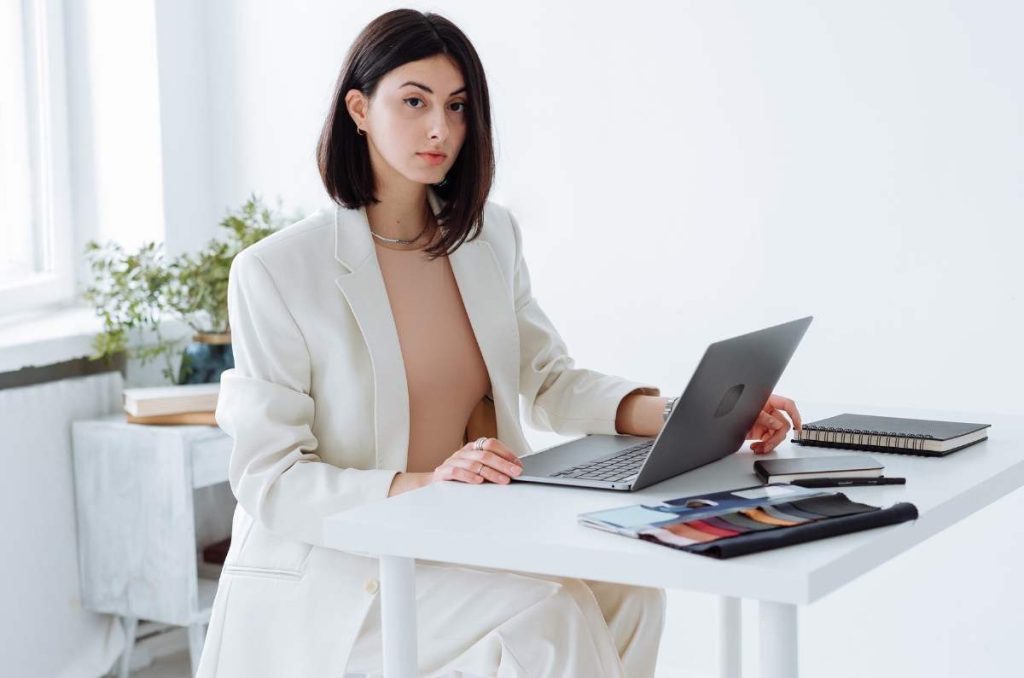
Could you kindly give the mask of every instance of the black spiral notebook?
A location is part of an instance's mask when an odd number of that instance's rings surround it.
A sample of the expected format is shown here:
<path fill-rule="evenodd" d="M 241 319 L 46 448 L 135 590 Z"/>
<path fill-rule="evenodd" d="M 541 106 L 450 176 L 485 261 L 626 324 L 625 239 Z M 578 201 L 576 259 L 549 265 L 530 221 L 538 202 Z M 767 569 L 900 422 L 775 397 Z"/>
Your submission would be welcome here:
<path fill-rule="evenodd" d="M 899 418 L 845 413 L 836 416 L 804 424 L 801 432 L 796 433 L 792 441 L 804 445 L 928 456 L 944 456 L 987 439 L 988 424 Z"/>

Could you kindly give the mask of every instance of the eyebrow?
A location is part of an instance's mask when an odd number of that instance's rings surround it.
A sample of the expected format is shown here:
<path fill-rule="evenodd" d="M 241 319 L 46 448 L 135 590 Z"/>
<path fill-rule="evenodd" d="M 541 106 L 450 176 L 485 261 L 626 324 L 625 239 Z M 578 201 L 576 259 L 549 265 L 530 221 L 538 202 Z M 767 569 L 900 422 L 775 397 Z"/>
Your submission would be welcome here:
<path fill-rule="evenodd" d="M 433 90 L 424 84 L 413 81 L 409 81 L 404 83 L 399 87 L 404 87 L 408 85 L 412 85 L 420 88 L 424 90 L 429 93 L 433 94 Z M 453 96 L 466 90 L 467 89 L 464 85 L 463 87 L 452 92 L 449 96 Z"/>

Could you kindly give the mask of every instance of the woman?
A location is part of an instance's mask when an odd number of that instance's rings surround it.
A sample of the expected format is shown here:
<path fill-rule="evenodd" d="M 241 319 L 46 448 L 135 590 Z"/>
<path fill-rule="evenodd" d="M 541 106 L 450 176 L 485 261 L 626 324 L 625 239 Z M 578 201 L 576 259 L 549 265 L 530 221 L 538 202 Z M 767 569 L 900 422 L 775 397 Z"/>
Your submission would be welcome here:
<path fill-rule="evenodd" d="M 215 601 L 199 675 L 235 678 L 326 676 L 379 673 L 381 659 L 376 558 L 323 546 L 321 524 L 325 516 L 439 481 L 508 484 L 519 472 L 519 455 L 530 451 L 519 420 L 520 395 L 532 426 L 565 434 L 604 433 L 658 434 L 667 401 L 656 387 L 575 367 L 564 343 L 532 295 L 518 224 L 506 208 L 487 200 L 494 171 L 488 89 L 476 52 L 461 30 L 438 15 L 396 9 L 366 26 L 346 57 L 318 147 L 320 175 L 337 208 L 319 211 L 238 254 L 229 273 L 229 309 L 236 366 L 222 375 L 216 420 L 234 439 L 229 478 L 238 501 L 231 545 Z M 663 590 L 418 561 L 416 576 L 421 675 L 521 676 L 652 676 L 662 627 Z M 770 452 L 790 428 L 780 409 L 798 417 L 792 402 L 773 395 L 751 434 L 757 451 Z"/>

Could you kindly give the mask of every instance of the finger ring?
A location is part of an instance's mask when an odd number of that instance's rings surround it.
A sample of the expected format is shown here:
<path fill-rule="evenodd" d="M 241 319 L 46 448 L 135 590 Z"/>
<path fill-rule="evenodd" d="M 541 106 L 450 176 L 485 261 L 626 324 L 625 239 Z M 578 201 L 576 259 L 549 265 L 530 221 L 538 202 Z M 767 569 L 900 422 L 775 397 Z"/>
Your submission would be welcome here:
<path fill-rule="evenodd" d="M 482 462 L 478 462 L 478 467 L 474 472 L 474 473 L 479 474 L 483 467 L 484 466 Z"/>
<path fill-rule="evenodd" d="M 487 437 L 482 437 L 477 439 L 474 443 L 473 449 L 477 450 L 481 450 L 488 439 Z"/>

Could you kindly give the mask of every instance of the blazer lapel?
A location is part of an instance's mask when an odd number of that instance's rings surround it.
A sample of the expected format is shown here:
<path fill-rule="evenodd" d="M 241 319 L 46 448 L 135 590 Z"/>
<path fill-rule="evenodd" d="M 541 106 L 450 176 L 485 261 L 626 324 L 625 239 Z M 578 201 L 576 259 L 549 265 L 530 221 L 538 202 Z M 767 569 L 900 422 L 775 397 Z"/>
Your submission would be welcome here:
<path fill-rule="evenodd" d="M 408 405 L 408 390 L 398 337 L 389 301 L 375 254 L 364 209 L 352 210 L 337 206 L 335 210 L 336 220 L 335 258 L 349 270 L 335 278 L 335 282 L 347 300 L 368 349 L 374 376 L 374 427 L 376 446 L 376 468 L 406 470 L 409 428 Z"/>
<path fill-rule="evenodd" d="M 347 300 L 367 345 L 374 375 L 374 422 L 377 468 L 406 470 L 409 438 L 409 401 L 405 367 L 392 310 L 374 248 L 365 209 L 352 210 L 337 206 L 335 210 L 335 258 L 348 270 L 335 278 L 335 282 Z M 499 438 L 515 450 L 524 453 L 530 451 L 519 427 L 518 382 L 518 340 L 513 301 L 491 245 L 482 238 L 464 244 L 448 258 L 491 381 Z M 435 214 L 439 212 L 443 204 L 434 191 L 428 186 L 428 199 Z"/>
<path fill-rule="evenodd" d="M 522 434 L 519 421 L 519 353 L 518 330 L 510 287 L 505 282 L 500 265 L 490 243 L 481 237 L 471 242 L 466 242 L 448 258 L 462 297 L 465 308 L 490 377 L 497 425 L 497 437 L 519 455 L 529 452 L 529 447 Z"/>

